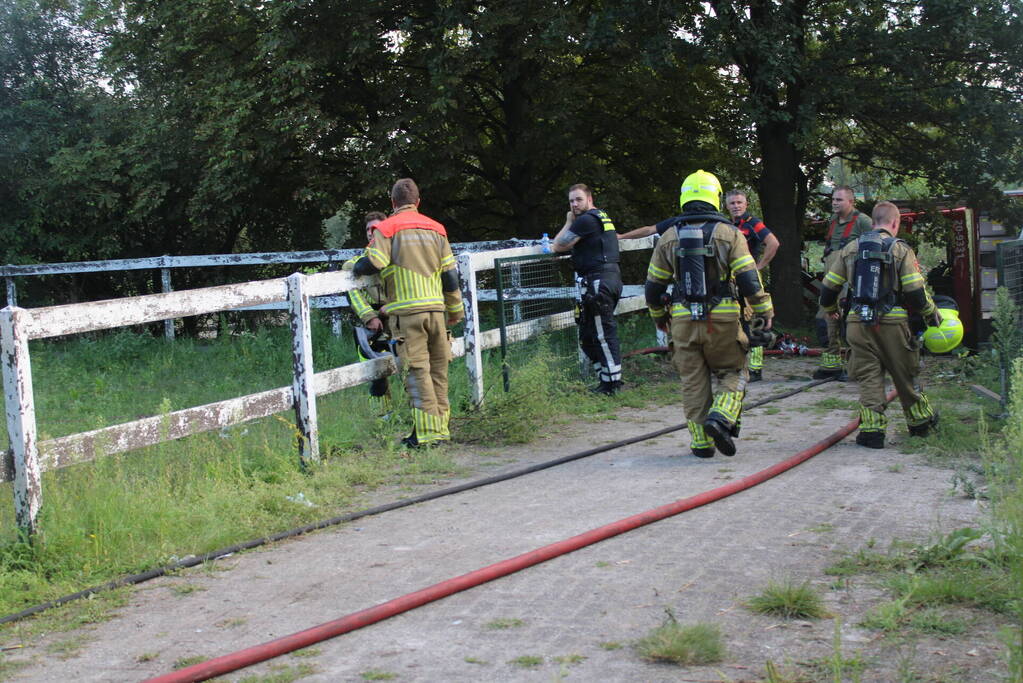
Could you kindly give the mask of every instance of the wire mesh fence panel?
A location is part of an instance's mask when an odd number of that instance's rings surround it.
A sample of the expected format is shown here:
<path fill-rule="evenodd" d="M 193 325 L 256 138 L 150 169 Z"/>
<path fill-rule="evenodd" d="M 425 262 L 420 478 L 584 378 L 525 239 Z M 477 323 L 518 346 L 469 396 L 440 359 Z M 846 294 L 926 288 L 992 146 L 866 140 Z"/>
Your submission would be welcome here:
<path fill-rule="evenodd" d="M 1016 305 L 1018 311 L 1023 311 L 1023 239 L 998 243 L 997 253 L 998 285 L 1006 288 Z M 1023 314 L 1017 318 L 1017 322 L 1023 329 Z"/>
<path fill-rule="evenodd" d="M 557 314 L 567 314 L 574 310 L 577 294 L 570 260 L 564 255 L 545 254 L 495 259 L 494 268 L 498 323 L 500 328 L 502 367 L 505 391 L 509 390 L 510 384 L 507 360 L 508 346 L 515 335 L 512 327 Z"/>

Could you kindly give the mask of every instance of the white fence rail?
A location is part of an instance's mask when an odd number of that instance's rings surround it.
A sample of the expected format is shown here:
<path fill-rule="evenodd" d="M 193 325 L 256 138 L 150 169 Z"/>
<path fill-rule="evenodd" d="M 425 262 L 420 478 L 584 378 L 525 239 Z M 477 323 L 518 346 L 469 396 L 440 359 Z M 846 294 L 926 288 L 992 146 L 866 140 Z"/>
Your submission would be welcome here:
<path fill-rule="evenodd" d="M 42 499 L 41 476 L 43 472 L 261 418 L 291 409 L 296 411 L 296 425 L 301 435 L 299 449 L 302 461 L 319 459 L 316 397 L 398 372 L 393 356 L 345 366 L 314 374 L 310 328 L 310 300 L 315 297 L 332 297 L 364 284 L 349 272 L 339 271 L 307 275 L 296 273 L 289 277 L 128 298 L 31 309 L 8 306 L 0 311 L 0 339 L 6 418 L 11 447 L 0 459 L 0 482 L 13 481 L 16 523 L 26 532 L 34 535 Z M 293 380 L 292 385 L 90 431 L 38 442 L 28 341 L 247 307 L 286 304 L 292 335 Z M 465 355 L 473 403 L 480 404 L 484 396 L 482 350 L 500 345 L 499 330 L 480 331 L 479 302 L 483 293 L 476 286 L 476 272 L 494 268 L 494 259 L 541 253 L 537 246 L 478 252 L 464 248 L 457 258 L 466 315 L 464 338 L 453 340 L 453 355 Z M 515 341 L 574 325 L 572 313 L 560 313 L 508 327 L 508 340 Z M 623 298 L 615 312 L 624 313 L 645 308 L 642 296 Z M 621 243 L 623 250 L 648 249 L 654 243 L 652 238 Z"/>

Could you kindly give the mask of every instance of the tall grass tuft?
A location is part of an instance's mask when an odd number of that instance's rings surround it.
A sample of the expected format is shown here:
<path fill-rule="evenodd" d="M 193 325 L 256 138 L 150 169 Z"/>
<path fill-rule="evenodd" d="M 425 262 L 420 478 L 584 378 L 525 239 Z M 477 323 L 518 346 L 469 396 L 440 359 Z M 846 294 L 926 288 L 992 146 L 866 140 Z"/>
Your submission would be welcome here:
<path fill-rule="evenodd" d="M 758 595 L 750 597 L 746 602 L 746 606 L 754 612 L 788 618 L 821 618 L 828 615 L 820 595 L 806 582 L 799 584 L 788 580 L 783 582 L 772 582 Z"/>

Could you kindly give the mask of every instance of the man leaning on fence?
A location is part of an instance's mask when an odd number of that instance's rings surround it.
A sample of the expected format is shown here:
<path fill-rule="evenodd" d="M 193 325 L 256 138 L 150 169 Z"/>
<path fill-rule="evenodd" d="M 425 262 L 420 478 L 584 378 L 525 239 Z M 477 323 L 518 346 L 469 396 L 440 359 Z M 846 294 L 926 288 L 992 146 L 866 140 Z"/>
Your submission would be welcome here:
<path fill-rule="evenodd" d="M 406 388 L 412 404 L 413 431 L 401 441 L 406 447 L 417 448 L 449 440 L 448 364 L 451 359 L 451 336 L 446 328 L 459 322 L 464 314 L 456 266 L 444 226 L 418 212 L 420 201 L 419 189 L 411 178 L 397 180 L 391 191 L 393 215 L 374 226 L 373 240 L 354 267 L 355 275 L 370 275 L 379 272 L 384 282 L 386 303 L 382 310 L 387 316 L 387 325 L 406 376 Z"/>
<path fill-rule="evenodd" d="M 622 292 L 622 282 L 619 267 L 619 246 L 615 227 L 606 213 L 595 207 L 591 190 L 585 184 L 576 184 L 569 188 L 568 196 L 570 208 L 564 225 L 554 239 L 553 248 L 556 252 L 570 252 L 581 299 L 578 316 L 580 348 L 591 362 L 600 380 L 594 391 L 607 395 L 614 395 L 622 386 L 621 354 L 614 311 Z"/>

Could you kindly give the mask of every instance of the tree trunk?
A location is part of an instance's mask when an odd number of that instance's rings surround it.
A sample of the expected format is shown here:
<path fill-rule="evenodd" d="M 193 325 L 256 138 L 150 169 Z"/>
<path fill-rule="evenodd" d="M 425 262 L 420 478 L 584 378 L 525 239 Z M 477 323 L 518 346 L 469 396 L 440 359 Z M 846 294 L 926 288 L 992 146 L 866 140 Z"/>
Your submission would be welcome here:
<path fill-rule="evenodd" d="M 759 183 L 759 195 L 765 223 L 780 241 L 780 248 L 771 263 L 771 291 L 777 323 L 783 327 L 803 327 L 806 322 L 801 276 L 802 217 L 798 210 L 797 187 L 801 176 L 798 164 L 798 154 L 791 140 L 793 133 L 790 125 L 778 122 L 759 125 L 757 133 L 762 156 L 762 168 Z"/>

